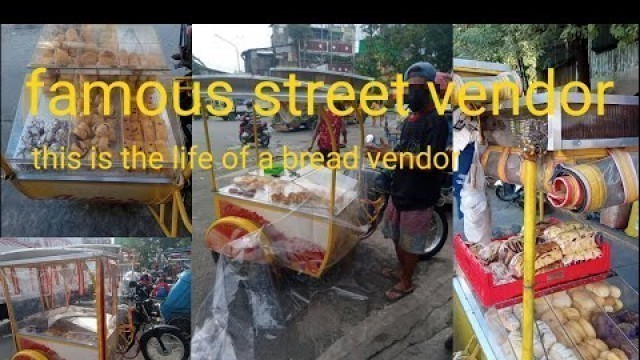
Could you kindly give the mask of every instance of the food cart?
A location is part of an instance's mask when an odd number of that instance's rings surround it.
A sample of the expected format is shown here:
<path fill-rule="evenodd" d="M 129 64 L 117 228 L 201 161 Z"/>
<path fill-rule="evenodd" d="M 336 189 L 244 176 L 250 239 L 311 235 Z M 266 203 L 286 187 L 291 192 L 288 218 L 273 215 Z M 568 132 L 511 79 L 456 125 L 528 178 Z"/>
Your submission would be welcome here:
<path fill-rule="evenodd" d="M 0 254 L 0 277 L 4 295 L 7 301 L 15 349 L 14 359 L 97 359 L 104 360 L 109 358 L 110 351 L 115 348 L 118 299 L 117 294 L 118 286 L 116 257 L 112 254 L 89 249 L 75 248 L 46 248 L 18 250 Z"/>
<path fill-rule="evenodd" d="M 42 68 L 47 69 L 38 76 L 42 86 L 30 89 L 25 86 L 22 90 L 6 152 L 1 159 L 4 178 L 10 181 L 17 190 L 34 200 L 50 199 L 147 204 L 165 234 L 173 237 L 177 235 L 179 218 L 190 232 L 191 226 L 180 192 L 189 175 L 175 168 L 170 160 L 174 147 L 184 143 L 179 126 L 171 120 L 167 109 L 151 117 L 141 113 L 140 106 L 156 110 L 161 98 L 156 87 L 146 88 L 142 104 L 136 101 L 137 91 L 143 83 L 150 81 L 163 82 L 169 109 L 173 109 L 169 72 L 155 30 L 149 25 L 46 24 L 43 29 L 29 66 L 31 70 Z M 139 162 L 136 170 L 123 165 L 120 151 L 134 147 L 147 154 L 158 152 L 164 155 L 158 169 L 142 169 Z M 48 168 L 36 168 L 32 151 L 46 148 L 50 153 Z M 85 100 L 85 84 L 102 81 L 110 87 L 108 98 L 104 88 L 91 90 Z M 113 165 L 108 169 L 98 168 L 92 158 L 109 154 Z M 72 164 L 68 161 L 70 152 L 79 153 L 79 163 Z M 51 106 L 61 109 L 77 108 L 72 112 L 52 113 Z M 128 91 L 116 86 L 116 82 L 126 83 Z M 166 223 L 167 208 L 171 213 L 170 225 Z M 32 79 L 30 72 L 25 78 L 25 84 Z M 32 111 L 32 102 L 38 105 L 37 111 Z"/>
<path fill-rule="evenodd" d="M 221 177 L 216 177 L 214 169 L 211 170 L 212 187 L 216 219 L 206 233 L 206 243 L 211 249 L 232 259 L 279 265 L 318 278 L 354 248 L 381 207 L 376 207 L 370 217 L 363 217 L 363 213 L 368 208 L 361 196 L 363 187 L 360 173 L 352 178 L 338 170 L 308 165 L 299 167 L 294 170 L 285 170 L 275 159 L 273 164 L 264 166 L 257 162 L 248 164 L 247 168 Z M 287 79 L 236 74 L 228 75 L 194 76 L 193 81 L 201 81 L 201 88 L 205 88 L 213 81 L 226 81 L 232 86 L 233 92 L 224 95 L 232 97 L 242 97 L 253 96 L 253 90 L 258 82 L 268 80 L 281 84 Z M 314 99 L 317 105 L 315 111 L 326 121 L 323 106 L 326 102 L 326 92 L 316 91 Z M 296 90 L 296 101 L 306 103 L 307 97 L 306 82 Z M 205 109 L 203 116 L 205 133 L 207 138 L 207 150 L 211 152 L 208 115 Z M 254 143 L 255 154 L 251 151 L 253 159 L 262 160 L 265 156 Z M 362 119 L 359 120 L 360 149 L 362 149 L 364 138 Z M 280 101 L 288 99 L 288 93 L 272 94 Z M 332 138 L 334 152 L 338 150 L 338 139 Z M 376 205 L 382 205 L 381 199 Z"/>
<path fill-rule="evenodd" d="M 561 109 L 559 97 L 551 100 L 546 92 L 532 96 L 535 106 L 543 106 L 554 100 L 557 107 L 554 115 L 535 116 L 528 112 L 524 99 L 516 103 L 506 94 L 501 94 L 500 114 L 479 118 L 482 136 L 489 145 L 480 158 L 486 174 L 508 183 L 523 184 L 525 189 L 524 226 L 520 233 L 493 240 L 488 244 L 473 245 L 466 242 L 462 234 L 454 236 L 456 275 L 454 279 L 454 350 L 461 356 L 477 359 L 638 359 L 638 292 L 611 271 L 611 252 L 608 237 L 577 218 L 573 221 L 561 222 L 554 218 L 543 219 L 542 203 L 537 216 L 536 204 L 545 192 L 553 205 L 577 212 L 583 212 L 637 200 L 638 168 L 632 164 L 638 153 L 638 96 L 604 95 L 604 115 L 595 115 L 595 95 L 585 116 L 571 116 Z M 459 74 L 453 79 L 457 86 L 471 80 L 490 85 L 493 81 L 514 80 L 522 90 L 516 74 L 484 62 L 464 61 L 453 69 Z M 584 94 L 569 93 L 569 104 L 584 103 Z M 511 109 L 520 107 L 520 116 L 512 116 Z"/>

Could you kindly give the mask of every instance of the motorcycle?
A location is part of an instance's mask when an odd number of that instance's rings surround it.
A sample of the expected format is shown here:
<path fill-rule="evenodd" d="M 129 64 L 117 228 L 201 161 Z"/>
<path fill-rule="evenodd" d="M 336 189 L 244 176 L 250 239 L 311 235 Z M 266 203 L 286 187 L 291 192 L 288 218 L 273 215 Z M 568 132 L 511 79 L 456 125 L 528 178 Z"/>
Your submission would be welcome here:
<path fill-rule="evenodd" d="M 269 143 L 270 143 L 271 133 L 266 122 L 256 119 L 254 120 L 252 114 L 246 114 L 240 119 L 239 130 L 239 139 L 242 145 L 246 145 L 255 143 L 254 136 L 254 121 L 257 121 L 257 125 L 258 147 L 268 147 Z"/>
<path fill-rule="evenodd" d="M 506 202 L 515 203 L 521 208 L 524 209 L 524 188 L 522 185 L 514 184 L 508 184 L 504 183 L 500 180 L 496 180 L 494 184 L 496 195 L 499 199 Z M 553 208 L 546 198 L 544 196 L 544 214 L 547 215 L 553 213 Z M 538 211 L 539 204 L 536 200 L 536 214 Z"/>
<path fill-rule="evenodd" d="M 118 353 L 127 354 L 137 343 L 145 360 L 173 359 L 180 360 L 185 360 L 189 358 L 190 348 L 189 342 L 178 327 L 169 325 L 157 324 L 156 320 L 161 317 L 159 307 L 150 296 L 149 287 L 133 281 L 128 284 L 133 293 L 127 298 L 134 303 L 128 310 L 128 323 L 119 326 L 118 345 Z"/>

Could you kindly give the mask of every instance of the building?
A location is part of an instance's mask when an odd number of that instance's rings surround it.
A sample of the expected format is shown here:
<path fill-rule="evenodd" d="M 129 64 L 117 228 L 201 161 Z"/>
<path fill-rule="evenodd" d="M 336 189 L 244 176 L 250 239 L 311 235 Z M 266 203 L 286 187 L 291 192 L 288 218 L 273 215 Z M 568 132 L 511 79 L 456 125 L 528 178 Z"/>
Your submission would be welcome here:
<path fill-rule="evenodd" d="M 272 34 L 271 38 L 273 51 L 278 66 L 285 67 L 294 67 L 311 68 L 354 73 L 356 24 L 271 24 Z"/>

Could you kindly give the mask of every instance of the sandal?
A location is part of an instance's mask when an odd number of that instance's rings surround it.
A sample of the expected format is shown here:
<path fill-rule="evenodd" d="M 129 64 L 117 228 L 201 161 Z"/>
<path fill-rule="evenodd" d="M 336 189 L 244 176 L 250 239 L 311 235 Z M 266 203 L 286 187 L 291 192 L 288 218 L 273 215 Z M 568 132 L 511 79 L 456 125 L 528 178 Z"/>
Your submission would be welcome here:
<path fill-rule="evenodd" d="M 391 279 L 398 280 L 400 279 L 400 277 L 397 273 L 399 272 L 399 270 L 395 270 L 391 268 L 385 267 L 387 268 L 383 268 L 381 272 L 383 276 L 384 276 Z"/>
<path fill-rule="evenodd" d="M 410 289 L 404 290 L 398 289 L 395 286 L 386 292 L 385 291 L 385 296 L 389 302 L 396 302 L 400 300 L 413 292 L 415 288 L 411 287 Z"/>

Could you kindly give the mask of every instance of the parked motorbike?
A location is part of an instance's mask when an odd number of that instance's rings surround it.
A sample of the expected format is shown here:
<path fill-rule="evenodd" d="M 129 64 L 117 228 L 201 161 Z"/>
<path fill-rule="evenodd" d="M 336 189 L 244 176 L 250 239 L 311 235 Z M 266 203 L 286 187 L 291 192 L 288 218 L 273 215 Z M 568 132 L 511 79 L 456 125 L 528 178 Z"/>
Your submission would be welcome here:
<path fill-rule="evenodd" d="M 189 358 L 190 349 L 189 342 L 178 327 L 169 325 L 158 324 L 156 320 L 160 318 L 160 309 L 153 299 L 149 295 L 149 287 L 133 281 L 128 284 L 133 291 L 128 298 L 134 304 L 129 308 L 128 323 L 119 326 L 119 336 L 118 353 L 125 354 L 137 344 L 145 360 L 153 360 L 168 359 L 185 360 Z"/>
<path fill-rule="evenodd" d="M 524 208 L 524 188 L 522 185 L 514 184 L 508 184 L 504 183 L 500 180 L 496 180 L 494 184 L 496 195 L 499 199 L 503 201 L 512 203 L 516 203 L 519 207 Z M 553 207 L 544 196 L 544 213 L 545 215 L 549 214 L 553 212 Z M 537 213 L 539 204 L 536 200 L 536 211 Z"/>
<path fill-rule="evenodd" d="M 254 121 L 257 121 L 257 125 L 258 147 L 268 147 L 269 143 L 270 143 L 271 133 L 266 122 L 262 121 L 258 119 L 253 119 L 253 116 L 250 114 L 246 114 L 240 119 L 239 130 L 239 139 L 242 145 L 255 144 L 254 135 Z"/>

